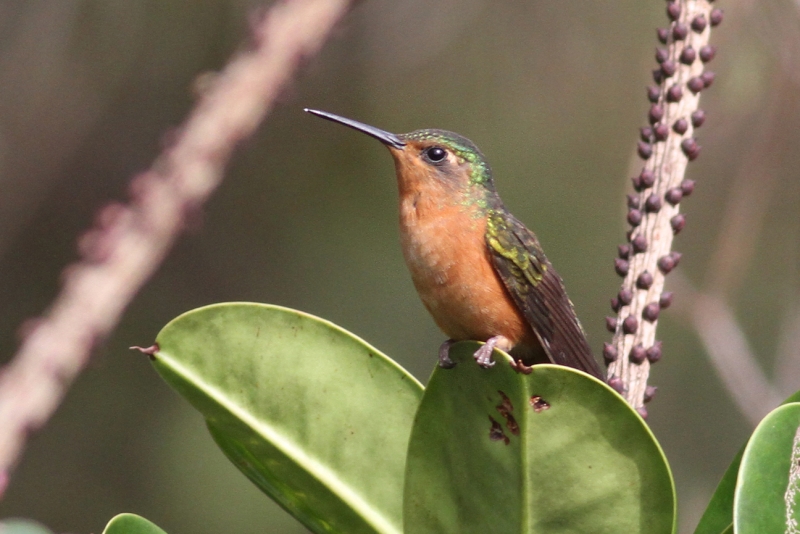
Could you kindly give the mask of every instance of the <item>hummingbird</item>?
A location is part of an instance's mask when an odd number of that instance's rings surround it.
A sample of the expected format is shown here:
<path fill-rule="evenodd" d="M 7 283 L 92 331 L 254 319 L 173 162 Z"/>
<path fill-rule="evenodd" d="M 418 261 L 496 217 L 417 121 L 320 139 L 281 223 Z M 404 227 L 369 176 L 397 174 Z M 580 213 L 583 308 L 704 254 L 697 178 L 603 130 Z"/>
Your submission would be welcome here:
<path fill-rule="evenodd" d="M 492 353 L 496 347 L 507 352 L 514 358 L 516 370 L 524 370 L 535 363 L 551 363 L 576 368 L 603 380 L 603 374 L 592 353 L 561 278 L 545 255 L 536 235 L 506 209 L 496 190 L 491 169 L 485 157 L 474 143 L 459 134 L 439 129 L 424 129 L 402 134 L 394 134 L 360 122 L 319 110 L 304 109 L 309 113 L 346 126 L 375 138 L 388 148 L 394 160 L 399 192 L 400 237 L 403 255 L 420 298 L 438 326 L 449 338 L 439 349 L 439 366 L 449 368 L 455 364 L 449 357 L 450 346 L 456 341 L 472 340 L 485 342 L 473 355 L 478 364 L 486 368 L 493 366 Z"/>

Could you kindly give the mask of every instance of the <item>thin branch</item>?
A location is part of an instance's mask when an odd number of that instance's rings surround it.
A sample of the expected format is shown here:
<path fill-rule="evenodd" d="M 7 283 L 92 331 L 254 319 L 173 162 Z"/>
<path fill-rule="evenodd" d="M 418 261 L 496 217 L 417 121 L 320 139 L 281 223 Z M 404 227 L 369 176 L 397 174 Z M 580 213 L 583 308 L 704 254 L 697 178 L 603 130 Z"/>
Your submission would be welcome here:
<path fill-rule="evenodd" d="M 157 268 L 184 227 L 187 215 L 199 208 L 221 182 L 225 165 L 237 143 L 254 132 L 302 59 L 317 52 L 326 36 L 348 8 L 349 0 L 286 0 L 274 5 L 254 27 L 254 43 L 251 49 L 239 53 L 209 85 L 171 147 L 158 158 L 150 170 L 135 178 L 131 185 L 131 200 L 128 205 L 114 204 L 101 211 L 94 227 L 81 237 L 78 245 L 84 260 L 65 269 L 63 289 L 44 316 L 29 324 L 22 346 L 10 364 L 1 371 L 0 380 L 0 496 L 7 485 L 10 471 L 22 452 L 28 433 L 41 427 L 54 412 L 69 386 L 84 366 L 95 344 L 110 334 L 133 296 Z"/>
<path fill-rule="evenodd" d="M 657 50 L 656 57 L 660 67 L 653 72 L 656 85 L 648 89 L 648 97 L 652 103 L 649 113 L 650 126 L 642 129 L 638 153 L 646 162 L 641 174 L 633 180 L 636 195 L 630 195 L 628 219 L 633 228 L 628 235 L 628 244 L 620 246 L 620 257 L 616 261 L 616 271 L 625 278 L 620 293 L 611 303 L 619 316 L 608 319 L 608 326 L 614 333 L 612 341 L 604 346 L 604 356 L 609 366 L 608 383 L 623 394 L 628 402 L 646 417 L 644 405 L 650 364 L 661 358 L 661 347 L 655 338 L 657 319 L 661 309 L 669 306 L 669 299 L 662 298 L 665 276 L 677 263 L 681 256 L 670 252 L 674 235 L 684 227 L 685 220 L 678 207 L 680 200 L 692 191 L 693 183 L 683 180 L 687 164 L 699 154 L 700 149 L 693 137 L 694 129 L 703 123 L 704 115 L 698 109 L 700 91 L 713 82 L 713 74 L 704 70 L 704 65 L 713 58 L 716 50 L 708 45 L 711 26 L 721 22 L 722 12 L 712 9 L 708 0 L 678 0 L 666 3 L 670 26 L 659 30 L 659 39 L 666 47 Z"/>
<path fill-rule="evenodd" d="M 766 414 L 782 402 L 782 393 L 775 388 L 759 365 L 758 360 L 750 345 L 731 308 L 723 298 L 715 294 L 695 290 L 685 276 L 677 272 L 671 281 L 677 295 L 675 316 L 686 319 L 697 334 L 713 366 L 726 389 L 741 411 L 753 426 L 757 425 Z"/>
<path fill-rule="evenodd" d="M 780 160 L 779 155 L 787 150 L 788 141 L 780 128 L 782 118 L 793 112 L 796 90 L 791 82 L 780 70 L 773 79 L 769 93 L 771 97 L 768 109 L 761 115 L 765 118 L 756 128 L 751 146 L 747 150 L 734 179 L 714 252 L 706 269 L 706 286 L 709 292 L 722 297 L 730 297 L 743 280 L 750 262 L 755 254 L 765 218 L 769 210 L 769 203 L 779 183 L 779 172 L 775 162 Z"/>
<path fill-rule="evenodd" d="M 753 351 L 728 302 L 737 288 L 743 281 L 749 265 L 756 253 L 758 241 L 769 206 L 769 201 L 778 182 L 774 161 L 787 147 L 777 128 L 781 118 L 793 110 L 793 83 L 779 70 L 770 93 L 775 96 L 752 146 L 747 152 L 739 168 L 728 199 L 721 231 L 707 268 L 705 289 L 695 291 L 686 278 L 680 275 L 672 279 L 679 297 L 676 306 L 686 311 L 677 315 L 688 319 L 702 342 L 711 362 L 723 384 L 742 412 L 754 426 L 772 409 L 780 403 L 782 397 L 795 390 L 779 387 L 798 376 L 795 360 L 785 369 L 776 373 L 778 384 L 770 380 L 758 362 L 759 358 Z M 793 332 L 792 325 L 788 323 L 787 332 Z"/>

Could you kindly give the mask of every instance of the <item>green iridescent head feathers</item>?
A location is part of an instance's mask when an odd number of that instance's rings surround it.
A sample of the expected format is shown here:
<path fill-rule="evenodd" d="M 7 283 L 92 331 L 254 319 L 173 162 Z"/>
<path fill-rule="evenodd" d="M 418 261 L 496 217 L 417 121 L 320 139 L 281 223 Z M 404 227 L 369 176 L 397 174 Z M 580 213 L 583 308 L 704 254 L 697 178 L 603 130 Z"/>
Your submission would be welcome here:
<path fill-rule="evenodd" d="M 460 135 L 449 131 L 434 129 L 423 129 L 404 134 L 394 134 L 366 124 L 330 113 L 306 108 L 305 111 L 314 115 L 349 127 L 366 134 L 380 141 L 389 148 L 397 150 L 405 150 L 409 142 L 419 142 L 434 145 L 440 145 L 444 148 L 450 150 L 456 157 L 470 165 L 469 180 L 471 185 L 482 187 L 491 193 L 495 192 L 491 169 L 483 155 L 474 143 Z"/>
<path fill-rule="evenodd" d="M 399 138 L 405 141 L 411 141 L 426 142 L 439 145 L 451 151 L 459 158 L 467 162 L 471 166 L 470 180 L 471 184 L 483 186 L 494 192 L 494 186 L 491 169 L 485 157 L 475 144 L 467 138 L 453 132 L 435 129 L 423 129 L 404 134 L 398 134 Z"/>

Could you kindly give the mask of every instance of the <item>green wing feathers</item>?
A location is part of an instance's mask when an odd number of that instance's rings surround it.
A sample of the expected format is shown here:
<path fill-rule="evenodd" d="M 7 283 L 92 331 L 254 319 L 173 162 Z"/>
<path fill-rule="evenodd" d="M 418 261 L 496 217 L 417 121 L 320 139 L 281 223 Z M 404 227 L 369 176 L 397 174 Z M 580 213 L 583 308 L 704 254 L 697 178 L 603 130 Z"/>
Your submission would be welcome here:
<path fill-rule="evenodd" d="M 557 364 L 576 368 L 602 379 L 603 374 L 592 353 L 571 301 L 568 297 L 562 280 L 545 256 L 535 235 L 517 219 L 507 213 L 495 212 L 488 217 L 486 236 L 494 267 L 512 298 L 528 321 L 551 361 Z"/>

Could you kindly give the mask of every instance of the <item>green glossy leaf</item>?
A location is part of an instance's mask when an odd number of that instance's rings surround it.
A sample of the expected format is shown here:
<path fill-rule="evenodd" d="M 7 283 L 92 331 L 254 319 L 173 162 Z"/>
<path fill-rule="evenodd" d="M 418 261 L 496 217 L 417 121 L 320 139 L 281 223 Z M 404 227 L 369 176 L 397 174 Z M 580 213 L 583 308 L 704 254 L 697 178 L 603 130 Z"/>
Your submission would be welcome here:
<path fill-rule="evenodd" d="M 495 351 L 496 366 L 487 370 L 476 365 L 471 356 L 479 345 L 461 342 L 451 349 L 451 356 L 458 364 L 453 370 L 435 369 L 414 422 L 406 471 L 404 522 L 407 533 L 457 533 L 641 533 L 657 534 L 674 532 L 676 508 L 673 480 L 663 453 L 644 421 L 610 387 L 582 372 L 553 365 L 536 365 L 530 375 L 518 374 L 509 366 L 509 356 Z"/>
<path fill-rule="evenodd" d="M 796 403 L 800 402 L 800 391 L 797 391 L 786 399 L 781 403 L 781 406 L 792 403 Z"/>
<path fill-rule="evenodd" d="M 790 403 L 775 409 L 762 420 L 747 443 L 742 459 L 734 496 L 733 515 L 734 530 L 739 534 L 766 534 L 790 532 L 797 532 L 800 515 L 800 429 L 800 403 Z"/>
<path fill-rule="evenodd" d="M 698 525 L 694 534 L 722 534 L 728 530 L 732 531 L 734 493 L 742 456 L 745 448 L 745 443 L 736 455 L 725 473 L 713 495 L 711 500 Z M 782 405 L 800 401 L 800 390 L 785 400 Z"/>
<path fill-rule="evenodd" d="M 740 464 L 744 450 L 743 446 L 736 455 L 723 476 L 710 501 L 696 529 L 694 534 L 723 534 L 729 527 L 732 533 L 733 508 L 734 493 Z"/>
<path fill-rule="evenodd" d="M 287 308 L 251 303 L 225 303 L 201 308 L 177 317 L 160 332 L 154 364 L 159 373 L 204 415 L 213 437 L 231 461 L 260 488 L 314 532 L 402 532 L 402 495 L 406 453 L 411 427 L 423 388 L 411 375 L 367 343 L 327 321 Z"/>
<path fill-rule="evenodd" d="M 116 516 L 109 522 L 103 532 L 103 534 L 166 534 L 165 531 L 143 517 L 134 514 L 124 513 Z"/>

